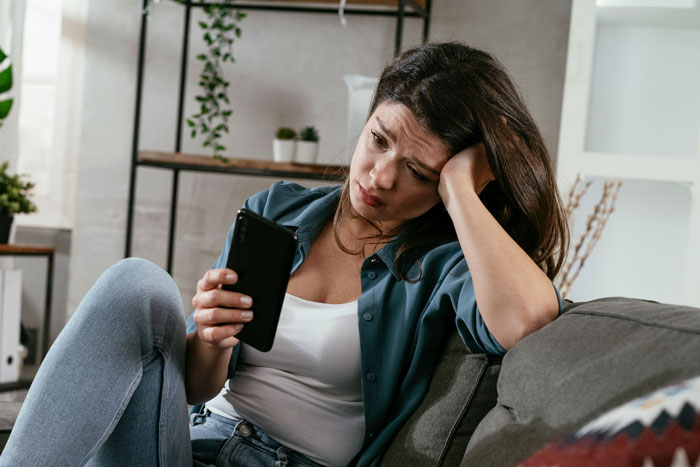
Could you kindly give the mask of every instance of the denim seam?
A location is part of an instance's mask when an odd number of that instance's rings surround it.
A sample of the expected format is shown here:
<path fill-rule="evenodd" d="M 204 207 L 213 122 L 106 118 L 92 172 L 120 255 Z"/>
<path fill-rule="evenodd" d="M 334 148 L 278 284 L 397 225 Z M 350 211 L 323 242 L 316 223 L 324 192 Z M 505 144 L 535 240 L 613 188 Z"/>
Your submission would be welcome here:
<path fill-rule="evenodd" d="M 170 391 L 168 373 L 167 373 L 169 365 L 168 366 L 169 357 L 159 350 L 158 350 L 163 360 L 163 366 L 161 391 L 160 402 L 160 408 L 158 416 L 159 419 L 158 424 L 158 437 L 159 439 L 157 456 L 160 467 L 166 467 L 167 447 L 167 442 L 166 437 L 168 432 L 163 414 L 166 413 L 165 403 L 169 398 Z"/>
<path fill-rule="evenodd" d="M 141 369 L 135 379 L 131 383 L 119 407 L 119 409 L 113 418 L 112 422 L 100 439 L 79 465 L 82 467 L 94 456 L 103 445 L 107 438 L 109 437 L 116 427 L 141 380 L 143 373 L 143 369 Z"/>

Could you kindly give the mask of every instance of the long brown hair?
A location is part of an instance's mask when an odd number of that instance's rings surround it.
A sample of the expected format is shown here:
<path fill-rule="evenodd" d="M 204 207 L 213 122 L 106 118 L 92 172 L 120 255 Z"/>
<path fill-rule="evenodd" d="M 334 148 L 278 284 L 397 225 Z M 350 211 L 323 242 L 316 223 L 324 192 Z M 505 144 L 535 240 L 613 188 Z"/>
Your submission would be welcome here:
<path fill-rule="evenodd" d="M 565 259 L 569 241 L 568 225 L 557 187 L 549 155 L 540 132 L 508 74 L 498 60 L 487 52 L 456 42 L 427 44 L 407 50 L 391 61 L 382 72 L 370 106 L 368 120 L 381 102 L 403 103 L 424 127 L 441 138 L 453 154 L 475 143 L 483 142 L 488 160 L 495 179 L 480 193 L 480 199 L 503 228 L 552 280 L 559 271 Z M 408 252 L 427 250 L 456 238 L 455 228 L 441 201 L 426 213 L 401 225 L 401 244 L 394 262 L 403 280 L 416 257 Z M 348 182 L 346 178 L 334 223 L 344 216 L 355 215 L 349 201 Z M 377 242 L 387 241 L 379 232 Z M 336 238 L 341 248 L 349 252 L 340 242 L 336 232 Z"/>

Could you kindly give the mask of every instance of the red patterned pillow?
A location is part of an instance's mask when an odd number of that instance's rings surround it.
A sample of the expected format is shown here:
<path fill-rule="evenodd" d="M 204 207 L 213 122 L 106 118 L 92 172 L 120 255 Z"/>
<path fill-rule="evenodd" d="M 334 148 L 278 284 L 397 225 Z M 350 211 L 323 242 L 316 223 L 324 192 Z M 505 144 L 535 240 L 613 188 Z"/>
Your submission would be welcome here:
<path fill-rule="evenodd" d="M 700 467 L 700 376 L 664 388 L 629 402 L 606 413 L 586 425 L 573 435 L 563 440 L 545 446 L 518 467 L 569 467 L 592 466 L 628 467 Z"/>

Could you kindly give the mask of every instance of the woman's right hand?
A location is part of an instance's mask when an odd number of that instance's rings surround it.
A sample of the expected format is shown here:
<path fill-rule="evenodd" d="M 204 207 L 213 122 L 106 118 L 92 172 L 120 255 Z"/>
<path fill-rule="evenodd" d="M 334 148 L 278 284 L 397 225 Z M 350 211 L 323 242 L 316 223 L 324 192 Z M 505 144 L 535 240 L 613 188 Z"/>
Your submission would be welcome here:
<path fill-rule="evenodd" d="M 222 349 L 233 347 L 240 341 L 235 337 L 243 327 L 244 323 L 251 321 L 254 313 L 249 309 L 252 305 L 252 299 L 244 294 L 221 289 L 223 284 L 235 284 L 238 279 L 237 274 L 232 269 L 209 269 L 197 284 L 197 292 L 192 301 L 194 312 L 193 318 L 197 326 L 197 335 L 199 339 L 217 348 Z"/>

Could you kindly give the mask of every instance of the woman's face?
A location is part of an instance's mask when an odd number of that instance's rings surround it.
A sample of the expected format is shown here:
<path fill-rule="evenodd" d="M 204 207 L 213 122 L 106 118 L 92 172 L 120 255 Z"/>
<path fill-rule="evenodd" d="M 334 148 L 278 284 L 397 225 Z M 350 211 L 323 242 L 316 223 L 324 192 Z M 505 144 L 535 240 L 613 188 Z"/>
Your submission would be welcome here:
<path fill-rule="evenodd" d="M 390 230 L 407 221 L 425 213 L 439 202 L 438 186 L 441 170 L 450 156 L 447 148 L 438 136 L 423 128 L 405 105 L 393 102 L 381 103 L 368 120 L 361 134 L 351 162 L 349 180 L 349 195 L 352 206 L 362 217 L 378 223 L 382 230 Z"/>

